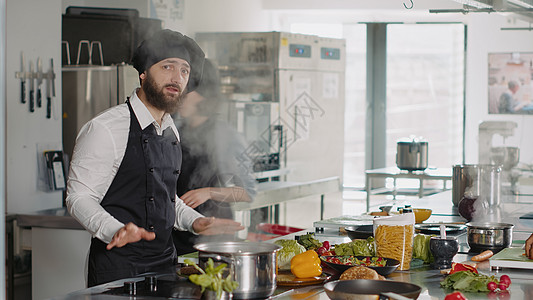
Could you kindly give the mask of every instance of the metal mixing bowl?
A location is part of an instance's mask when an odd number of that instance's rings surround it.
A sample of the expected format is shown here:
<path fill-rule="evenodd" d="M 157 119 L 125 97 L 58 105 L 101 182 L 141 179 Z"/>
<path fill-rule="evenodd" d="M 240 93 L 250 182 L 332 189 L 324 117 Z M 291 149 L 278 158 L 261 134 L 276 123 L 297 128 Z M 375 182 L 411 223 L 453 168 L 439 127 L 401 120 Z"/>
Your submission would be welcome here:
<path fill-rule="evenodd" d="M 501 165 L 504 170 L 510 170 L 514 167 L 519 163 L 519 158 L 520 152 L 518 147 L 492 147 L 490 150 L 490 156 L 491 160 L 494 164 Z"/>

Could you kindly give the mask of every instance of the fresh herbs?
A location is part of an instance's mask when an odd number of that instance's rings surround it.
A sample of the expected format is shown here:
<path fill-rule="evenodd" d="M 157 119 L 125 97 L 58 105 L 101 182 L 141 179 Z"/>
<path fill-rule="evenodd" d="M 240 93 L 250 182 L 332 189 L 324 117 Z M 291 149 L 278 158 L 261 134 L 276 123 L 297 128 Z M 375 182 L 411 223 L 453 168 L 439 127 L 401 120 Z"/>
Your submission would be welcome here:
<path fill-rule="evenodd" d="M 195 284 L 200 286 L 203 294 L 205 289 L 211 290 L 216 292 L 217 299 L 221 299 L 223 291 L 230 293 L 236 288 L 238 287 L 238 282 L 232 280 L 230 275 L 224 278 L 223 278 L 222 274 L 226 268 L 228 264 L 222 263 L 215 268 L 213 260 L 209 258 L 206 265 L 205 270 L 196 265 L 193 261 L 189 259 L 185 259 L 184 261 L 187 265 L 191 265 L 195 267 L 201 274 L 191 274 L 188 279 Z"/>

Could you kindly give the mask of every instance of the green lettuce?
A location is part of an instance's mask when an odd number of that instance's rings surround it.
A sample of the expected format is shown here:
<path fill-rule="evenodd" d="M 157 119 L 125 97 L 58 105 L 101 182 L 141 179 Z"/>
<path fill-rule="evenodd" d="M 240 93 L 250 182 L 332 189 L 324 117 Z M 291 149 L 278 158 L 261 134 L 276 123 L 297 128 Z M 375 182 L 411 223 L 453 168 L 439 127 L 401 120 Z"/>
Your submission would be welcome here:
<path fill-rule="evenodd" d="M 373 237 L 369 237 L 366 239 L 355 239 L 348 243 L 336 244 L 334 248 L 336 255 L 345 256 L 345 255 L 362 256 L 375 256 L 374 239 Z"/>
<path fill-rule="evenodd" d="M 278 268 L 281 270 L 285 270 L 290 269 L 290 263 L 292 258 L 296 255 L 302 253 L 306 251 L 305 247 L 301 245 L 295 240 L 283 239 L 275 240 L 274 244 L 283 247 L 277 252 Z"/>
<path fill-rule="evenodd" d="M 430 238 L 431 240 L 431 235 L 420 234 L 416 234 L 414 237 L 413 246 L 413 259 L 418 259 L 422 260 L 425 264 L 431 263 L 435 260 L 430 250 L 429 244 Z"/>

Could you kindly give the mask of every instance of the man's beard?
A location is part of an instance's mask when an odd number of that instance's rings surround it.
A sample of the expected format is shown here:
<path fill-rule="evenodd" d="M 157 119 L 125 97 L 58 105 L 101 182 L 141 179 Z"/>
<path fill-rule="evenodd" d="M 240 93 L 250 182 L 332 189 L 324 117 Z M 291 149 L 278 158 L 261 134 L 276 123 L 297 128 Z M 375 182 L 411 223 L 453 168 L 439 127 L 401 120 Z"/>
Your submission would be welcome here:
<path fill-rule="evenodd" d="M 146 96 L 148 103 L 149 103 L 156 108 L 165 112 L 171 114 L 175 113 L 181 103 L 184 94 L 180 87 L 176 84 L 168 84 L 160 88 L 147 71 L 147 75 L 142 87 Z M 169 87 L 169 86 L 177 89 L 180 91 L 178 95 L 166 95 L 164 92 L 165 87 Z"/>

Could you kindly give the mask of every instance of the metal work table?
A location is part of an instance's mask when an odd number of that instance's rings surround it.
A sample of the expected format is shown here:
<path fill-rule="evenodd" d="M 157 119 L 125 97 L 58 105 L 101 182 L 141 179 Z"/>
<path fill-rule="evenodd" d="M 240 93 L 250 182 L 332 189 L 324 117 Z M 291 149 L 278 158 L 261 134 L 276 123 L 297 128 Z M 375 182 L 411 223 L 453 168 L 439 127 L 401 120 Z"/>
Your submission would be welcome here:
<path fill-rule="evenodd" d="M 429 265 L 424 265 L 405 271 L 397 271 L 388 276 L 388 279 L 413 283 L 422 287 L 422 293 L 418 299 L 443 299 L 446 294 L 453 292 L 440 288 L 440 282 L 446 277 Z M 504 197 L 501 207 L 500 221 L 516 224 L 513 236 L 513 246 L 519 246 L 523 241 L 533 230 L 533 220 L 518 220 L 519 216 L 527 212 L 533 211 L 532 197 Z M 533 299 L 533 270 L 528 270 L 504 268 L 498 271 L 491 271 L 487 261 L 478 265 L 478 270 L 484 274 L 500 276 L 504 274 L 509 275 L 512 281 L 510 288 L 510 299 Z M 452 206 L 451 191 L 448 191 L 408 202 L 415 207 L 425 207 L 433 209 L 433 214 L 425 223 L 465 221 L 457 213 L 456 208 Z M 329 299 L 323 289 L 322 284 L 303 287 L 279 287 L 270 299 L 309 299 L 318 300 Z M 59 300 L 71 300 L 132 299 L 130 298 L 100 294 L 109 288 L 122 286 L 125 280 L 121 280 L 88 289 L 81 290 L 64 296 L 53 298 Z M 348 237 L 339 232 L 338 228 L 324 228 L 324 231 L 314 234 L 321 241 L 330 241 L 332 245 L 349 241 Z M 473 254 L 468 253 L 468 246 L 466 242 L 466 232 L 456 234 L 460 244 L 460 251 L 454 258 L 454 262 L 463 262 L 469 260 Z M 487 299 L 487 293 L 464 293 L 468 299 Z M 296 236 L 314 231 L 314 227 L 299 232 L 277 238 L 278 239 L 292 239 Z M 409 201 L 394 201 L 389 204 L 400 206 Z"/>
<path fill-rule="evenodd" d="M 365 171 L 366 177 L 365 189 L 366 191 L 366 208 L 368 213 L 370 206 L 370 197 L 372 194 L 385 192 L 392 195 L 395 200 L 398 193 L 396 182 L 397 178 L 416 179 L 419 181 L 418 196 L 420 198 L 433 193 L 447 190 L 447 181 L 451 181 L 452 177 L 452 168 L 431 169 L 429 168 L 423 171 L 411 171 L 401 170 L 396 167 L 391 167 L 389 168 L 384 168 L 369 170 Z M 382 188 L 372 189 L 372 179 L 376 178 L 380 178 L 384 179 L 389 178 L 393 178 L 393 189 L 391 190 Z M 437 190 L 433 189 L 429 190 L 424 190 L 424 181 L 435 180 L 443 181 L 443 188 Z"/>
<path fill-rule="evenodd" d="M 274 220 L 274 216 L 277 212 L 276 206 L 283 202 L 314 195 L 320 196 L 321 202 L 321 208 L 320 213 L 321 219 L 323 218 L 324 206 L 324 198 L 325 194 L 340 191 L 341 185 L 339 177 L 330 177 L 311 181 L 303 182 L 273 181 L 258 183 L 258 193 L 252 202 L 238 202 L 232 204 L 232 208 L 236 211 L 247 211 L 260 208 L 269 207 L 270 209 L 269 216 L 271 223 L 276 221 Z"/>

